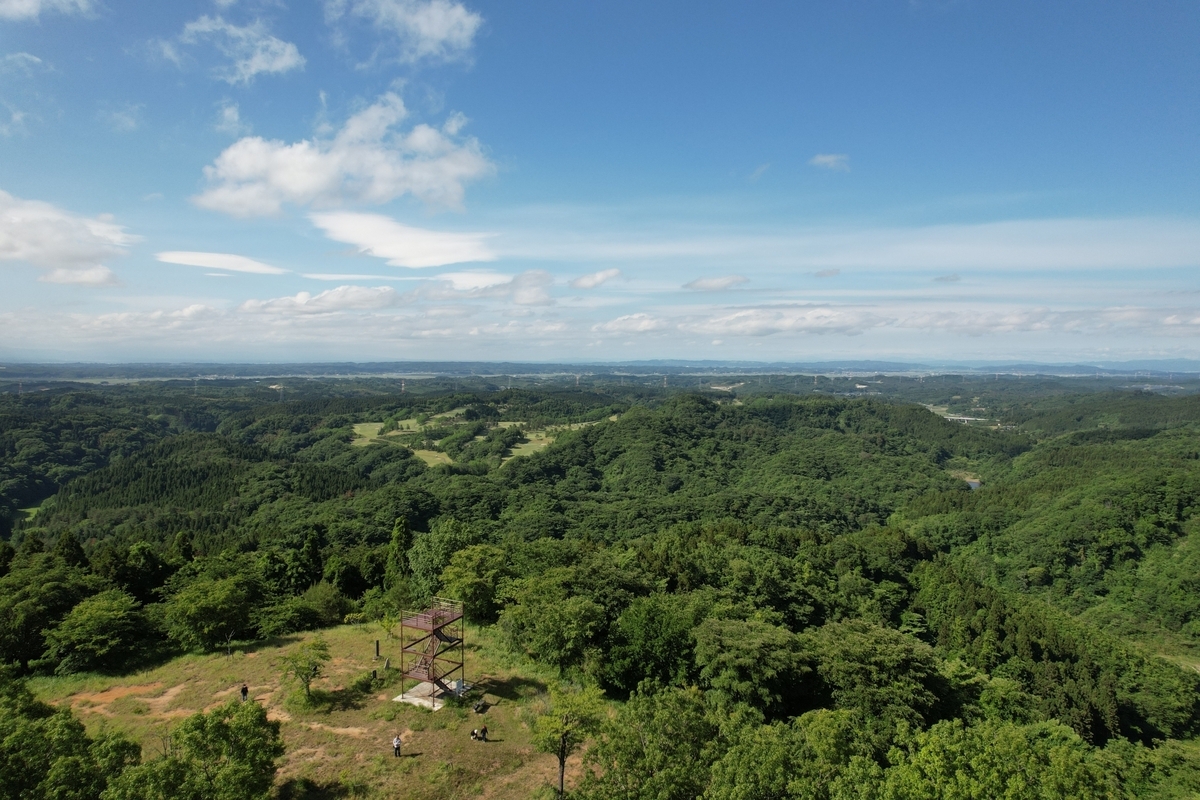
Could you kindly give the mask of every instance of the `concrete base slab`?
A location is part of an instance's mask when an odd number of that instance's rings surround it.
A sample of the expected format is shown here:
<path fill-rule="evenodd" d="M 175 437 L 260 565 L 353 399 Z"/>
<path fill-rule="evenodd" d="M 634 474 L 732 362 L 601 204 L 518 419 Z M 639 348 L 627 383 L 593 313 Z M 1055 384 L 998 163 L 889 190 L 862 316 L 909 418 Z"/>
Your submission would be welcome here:
<path fill-rule="evenodd" d="M 393 699 L 393 702 L 401 702 L 435 711 L 440 710 L 445 704 L 444 699 L 447 695 L 433 684 L 428 682 L 422 682 L 412 687 Z M 463 693 L 471 688 L 471 684 L 461 683 Z"/>

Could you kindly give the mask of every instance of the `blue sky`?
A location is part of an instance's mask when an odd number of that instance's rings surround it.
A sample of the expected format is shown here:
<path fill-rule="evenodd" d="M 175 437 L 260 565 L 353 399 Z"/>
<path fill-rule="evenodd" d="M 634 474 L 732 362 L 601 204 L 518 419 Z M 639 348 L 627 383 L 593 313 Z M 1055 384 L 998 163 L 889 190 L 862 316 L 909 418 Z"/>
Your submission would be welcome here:
<path fill-rule="evenodd" d="M 452 0 L 215 0 L 157 3 L 110 0 L 0 0 L 0 360 L 617 360 L 655 358 L 806 360 L 849 358 L 1079 360 L 1200 356 L 1200 7 L 1191 2 L 1093 3 L 904 0 L 844 3 L 456 2 Z"/>

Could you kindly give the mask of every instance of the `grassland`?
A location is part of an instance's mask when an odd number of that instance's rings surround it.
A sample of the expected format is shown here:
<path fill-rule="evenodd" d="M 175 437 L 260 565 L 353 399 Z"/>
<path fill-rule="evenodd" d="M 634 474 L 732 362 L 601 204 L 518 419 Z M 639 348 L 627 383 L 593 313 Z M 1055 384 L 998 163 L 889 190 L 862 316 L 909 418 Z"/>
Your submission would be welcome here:
<path fill-rule="evenodd" d="M 438 451 L 419 449 L 412 452 L 428 466 L 435 466 L 452 463 L 451 457 L 445 453 Z"/>
<path fill-rule="evenodd" d="M 401 691 L 396 670 L 384 671 L 384 660 L 374 661 L 374 640 L 383 634 L 377 626 L 343 626 L 322 632 L 334 657 L 325 676 L 313 684 L 313 700 L 307 704 L 297 689 L 282 682 L 281 658 L 312 633 L 235 650 L 233 654 L 188 655 L 125 677 L 83 676 L 33 679 L 32 688 L 45 701 L 71 707 L 91 732 L 119 729 L 141 742 L 147 757 L 161 752 L 171 725 L 181 718 L 237 697 L 243 681 L 249 686 L 252 699 L 266 707 L 271 718 L 280 721 L 287 752 L 281 762 L 276 782 L 298 796 L 431 799 L 481 797 L 499 800 L 548 796 L 558 768 L 554 756 L 535 752 L 530 743 L 530 720 L 545 691 L 550 673 L 507 654 L 485 630 L 468 628 L 465 670 L 473 701 L 482 695 L 490 705 L 482 715 L 474 713 L 469 704 L 449 705 L 436 712 L 391 700 Z M 470 740 L 470 730 L 486 723 L 490 731 L 487 744 Z M 403 741 L 403 758 L 394 759 L 389 742 L 399 732 Z M 382 655 L 396 660 L 399 646 L 393 640 L 381 642 Z M 581 764 L 576 757 L 569 774 L 577 778 Z M 379 680 L 371 680 L 371 669 L 380 672 Z"/>
<path fill-rule="evenodd" d="M 353 427 L 355 437 L 351 442 L 352 446 L 364 447 L 372 443 L 392 441 L 389 437 L 405 436 L 421 429 L 422 425 L 414 418 L 397 422 L 397 429 L 381 435 L 384 422 L 357 423 Z M 527 431 L 525 435 L 526 440 L 512 448 L 505 460 L 535 453 L 549 446 L 562 431 L 575 430 L 597 424 L 595 421 L 552 426 L 548 428 Z M 450 455 L 434 450 L 413 449 L 413 453 L 430 467 L 453 463 Z M 444 422 L 453 422 L 464 413 L 465 408 L 457 408 L 449 411 L 434 415 L 429 419 Z M 520 421 L 504 421 L 496 424 L 505 428 L 526 425 Z M 616 421 L 619 417 L 613 414 L 608 421 Z M 485 437 L 477 436 L 477 441 Z"/>
<path fill-rule="evenodd" d="M 355 436 L 351 443 L 354 446 L 366 446 L 375 440 L 383 426 L 383 422 L 367 422 L 353 425 Z"/>

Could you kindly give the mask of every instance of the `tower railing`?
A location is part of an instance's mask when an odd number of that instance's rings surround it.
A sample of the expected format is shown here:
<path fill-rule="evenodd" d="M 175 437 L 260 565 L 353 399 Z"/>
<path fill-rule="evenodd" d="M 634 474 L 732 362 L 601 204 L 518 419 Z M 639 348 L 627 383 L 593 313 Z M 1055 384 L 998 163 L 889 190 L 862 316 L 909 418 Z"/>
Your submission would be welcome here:
<path fill-rule="evenodd" d="M 450 681 L 463 678 L 464 670 L 463 624 L 464 620 L 462 602 L 434 596 L 425 608 L 402 611 L 400 618 L 402 696 L 409 680 L 432 684 L 435 690 L 445 694 L 456 693 Z"/>

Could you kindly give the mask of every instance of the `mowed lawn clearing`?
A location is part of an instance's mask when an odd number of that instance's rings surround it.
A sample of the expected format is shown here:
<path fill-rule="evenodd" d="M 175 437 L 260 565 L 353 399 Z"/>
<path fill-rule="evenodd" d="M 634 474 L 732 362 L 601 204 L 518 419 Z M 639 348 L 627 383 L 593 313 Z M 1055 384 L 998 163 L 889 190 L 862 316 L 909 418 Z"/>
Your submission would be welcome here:
<path fill-rule="evenodd" d="M 372 422 L 368 423 L 359 423 L 352 426 L 356 437 L 351 442 L 352 446 L 366 446 L 375 440 L 383 426 L 383 422 Z"/>
<path fill-rule="evenodd" d="M 373 661 L 375 639 L 383 635 L 378 627 L 366 625 L 333 628 L 322 632 L 333 656 L 324 676 L 313 683 L 314 702 L 306 705 L 298 688 L 283 683 L 281 660 L 293 647 L 317 634 L 308 633 L 238 649 L 228 658 L 224 653 L 182 656 L 155 668 L 122 677 L 84 676 L 34 678 L 30 686 L 43 701 L 70 706 L 90 731 L 121 730 L 141 743 L 146 759 L 161 753 L 172 723 L 197 711 L 209 710 L 238 696 L 243 682 L 249 686 L 251 700 L 265 705 L 271 718 L 280 720 L 286 749 L 276 780 L 296 797 L 433 798 L 510 798 L 549 797 L 558 771 L 554 756 L 534 751 L 530 741 L 531 707 L 545 691 L 552 674 L 506 652 L 493 640 L 491 631 L 468 627 L 466 639 L 466 679 L 473 687 L 466 705 L 449 705 L 435 712 L 391 700 L 401 691 L 395 670 L 384 672 L 384 657 L 398 664 L 397 640 L 381 640 L 381 660 Z M 471 741 L 470 730 L 487 724 L 490 742 Z M 402 758 L 394 758 L 390 742 L 398 732 L 404 741 Z M 475 714 L 469 704 L 483 695 L 489 704 L 485 713 Z M 577 779 L 582 766 L 576 756 L 569 774 Z M 372 669 L 379 671 L 380 680 L 371 681 Z"/>
<path fill-rule="evenodd" d="M 565 430 L 576 430 L 598 424 L 599 420 L 597 421 L 574 423 L 559 425 L 537 430 L 530 430 L 525 433 L 526 441 L 512 447 L 507 460 L 516 457 L 530 455 L 544 449 L 553 443 L 558 434 Z M 502 422 L 498 424 L 503 427 L 526 424 L 521 422 Z M 619 420 L 619 415 L 611 415 L 606 421 L 613 422 Z"/>
<path fill-rule="evenodd" d="M 430 450 L 418 449 L 420 450 L 413 450 L 414 455 L 421 459 L 426 465 L 431 467 L 441 465 L 454 463 L 449 455 L 443 452 Z"/>

